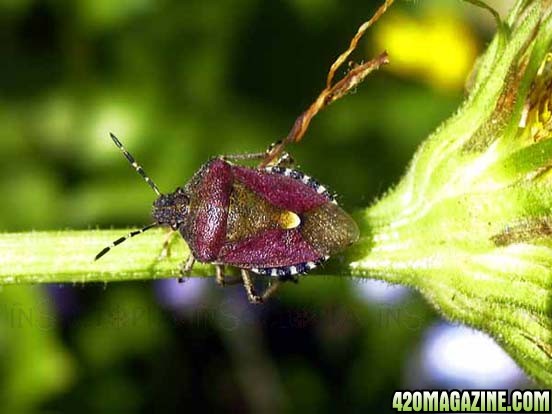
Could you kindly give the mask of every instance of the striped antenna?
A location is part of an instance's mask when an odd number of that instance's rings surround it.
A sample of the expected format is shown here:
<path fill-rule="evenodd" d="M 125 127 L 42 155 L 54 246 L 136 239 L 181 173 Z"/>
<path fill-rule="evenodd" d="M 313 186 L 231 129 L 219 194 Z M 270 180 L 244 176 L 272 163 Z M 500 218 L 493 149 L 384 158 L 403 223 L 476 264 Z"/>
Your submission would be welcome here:
<path fill-rule="evenodd" d="M 114 134 L 110 132 L 110 136 L 113 141 L 118 148 L 122 151 L 124 155 L 132 166 L 142 177 L 158 196 L 162 195 L 161 194 L 158 188 L 151 178 L 146 174 L 143 168 L 139 165 L 131 154 L 126 150 L 122 144 Z"/>
<path fill-rule="evenodd" d="M 141 229 L 137 230 L 131 232 L 125 236 L 121 237 L 100 251 L 95 257 L 95 261 L 99 259 L 110 251 L 114 247 L 133 237 L 134 237 L 156 226 L 157 226 L 157 222 L 152 224 L 148 225 Z"/>

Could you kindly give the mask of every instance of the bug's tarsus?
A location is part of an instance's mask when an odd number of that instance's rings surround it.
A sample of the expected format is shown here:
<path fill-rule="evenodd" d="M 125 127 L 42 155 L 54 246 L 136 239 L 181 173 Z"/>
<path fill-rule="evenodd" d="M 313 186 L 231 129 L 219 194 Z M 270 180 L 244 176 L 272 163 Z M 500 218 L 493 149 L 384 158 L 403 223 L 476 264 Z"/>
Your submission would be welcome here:
<path fill-rule="evenodd" d="M 241 274 L 243 282 L 243 285 L 246 291 L 250 303 L 255 304 L 259 304 L 263 303 L 263 297 L 257 294 L 254 287 L 253 282 L 251 275 L 247 269 L 241 269 Z"/>
<path fill-rule="evenodd" d="M 242 277 L 240 276 L 236 276 L 228 277 L 224 272 L 224 266 L 222 265 L 215 265 L 216 267 L 216 283 L 220 286 L 222 287 L 237 284 L 242 283 Z"/>
<path fill-rule="evenodd" d="M 224 286 L 225 282 L 224 271 L 224 269 L 222 265 L 215 265 L 216 273 L 215 277 L 216 283 L 220 286 Z"/>
<path fill-rule="evenodd" d="M 163 243 L 162 249 L 160 254 L 159 257 L 160 260 L 170 257 L 171 251 L 170 252 L 171 244 L 176 233 L 176 231 L 170 228 L 169 228 L 168 232 Z"/>
<path fill-rule="evenodd" d="M 122 243 L 127 240 L 140 234 L 158 225 L 154 223 L 137 230 L 135 230 L 129 233 L 125 236 L 119 238 L 114 241 L 111 245 L 107 246 L 98 253 L 95 257 L 95 261 L 99 259 L 109 252 L 112 248 Z"/>
<path fill-rule="evenodd" d="M 255 304 L 260 304 L 264 303 L 267 299 L 275 293 L 281 284 L 283 282 L 279 280 L 270 281 L 270 285 L 266 288 L 262 294 L 258 294 L 255 290 L 251 274 L 247 269 L 241 269 L 241 275 L 244 287 L 246 291 L 250 303 Z"/>
<path fill-rule="evenodd" d="M 122 151 L 125 157 L 136 171 L 146 182 L 158 196 L 162 195 L 157 186 L 154 182 L 146 173 L 142 167 L 137 163 L 135 159 L 125 148 L 119 140 L 114 134 L 110 132 L 110 136 L 113 141 L 118 148 Z"/>
<path fill-rule="evenodd" d="M 196 260 L 194 256 L 190 252 L 190 254 L 186 260 L 186 261 L 181 264 L 180 271 L 180 275 L 178 278 L 178 283 L 184 283 L 185 281 L 189 276 L 194 265 Z"/>
<path fill-rule="evenodd" d="M 276 281 L 271 281 L 270 284 L 261 295 L 263 301 L 265 301 L 277 291 L 282 282 L 281 280 L 274 280 Z"/>

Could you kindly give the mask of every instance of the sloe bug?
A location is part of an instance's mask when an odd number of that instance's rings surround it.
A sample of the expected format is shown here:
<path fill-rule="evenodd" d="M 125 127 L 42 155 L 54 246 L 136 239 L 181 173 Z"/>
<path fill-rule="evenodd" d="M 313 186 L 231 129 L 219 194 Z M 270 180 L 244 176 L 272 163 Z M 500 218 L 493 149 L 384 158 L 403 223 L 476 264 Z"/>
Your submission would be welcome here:
<path fill-rule="evenodd" d="M 287 136 L 269 148 L 266 153 L 221 156 L 211 159 L 198 170 L 187 184 L 168 194 L 163 194 L 116 137 L 111 133 L 112 139 L 135 169 L 157 194 L 152 213 L 154 223 L 118 239 L 97 254 L 96 261 L 113 247 L 153 227 L 165 226 L 179 232 L 190 248 L 191 254 L 182 268 L 183 275 L 189 273 L 196 261 L 215 264 L 216 268 L 216 279 L 219 284 L 225 284 L 223 266 L 228 265 L 241 269 L 241 278 L 251 303 L 260 303 L 275 291 L 280 281 L 308 272 L 358 239 L 359 231 L 355 222 L 337 203 L 334 197 L 314 179 L 291 167 L 292 161 L 284 149 L 287 144 L 300 141 L 307 130 L 311 120 L 319 111 L 356 88 L 368 74 L 389 62 L 385 52 L 365 63 L 350 65 L 350 69 L 343 78 L 334 83 L 334 75 L 354 50 L 367 29 L 384 14 L 394 0 L 386 0 L 370 20 L 362 24 L 351 41 L 348 49 L 337 58 L 329 70 L 325 87 L 309 108 L 298 117 Z M 261 295 L 257 295 L 253 287 L 250 272 L 274 277 L 275 282 Z M 262 160 L 255 169 L 234 163 L 248 160 Z"/>
<path fill-rule="evenodd" d="M 115 136 L 111 134 L 112 139 L 135 169 L 157 194 L 152 213 L 154 223 L 118 239 L 95 256 L 97 261 L 113 247 L 153 227 L 165 226 L 180 233 L 190 248 L 191 254 L 188 261 L 183 265 L 182 271 L 185 275 L 190 272 L 195 261 L 215 264 L 218 284 L 224 284 L 223 265 L 230 265 L 241 269 L 242 280 L 250 301 L 254 303 L 262 302 L 275 288 L 275 283 L 260 296 L 255 293 L 249 271 L 262 275 L 273 276 L 281 280 L 308 272 L 358 239 L 359 231 L 353 219 L 338 206 L 335 199 L 326 188 L 310 177 L 299 171 L 285 166 L 293 162 L 286 152 L 274 163 L 266 167 L 252 168 L 236 164 L 232 161 L 260 159 L 266 157 L 265 153 L 221 156 L 212 159 L 203 165 L 186 185 L 168 194 L 162 194 L 154 182 Z"/>

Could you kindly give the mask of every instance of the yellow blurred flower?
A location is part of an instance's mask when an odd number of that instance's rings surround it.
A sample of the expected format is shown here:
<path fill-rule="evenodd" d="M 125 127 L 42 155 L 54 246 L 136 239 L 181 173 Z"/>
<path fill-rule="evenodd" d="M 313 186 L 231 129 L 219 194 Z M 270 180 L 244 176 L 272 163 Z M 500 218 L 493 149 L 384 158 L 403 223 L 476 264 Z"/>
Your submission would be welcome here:
<path fill-rule="evenodd" d="M 391 62 L 387 69 L 401 75 L 419 78 L 436 88 L 448 90 L 462 88 L 478 54 L 478 41 L 468 26 L 459 17 L 445 11 L 437 13 L 433 11 L 420 18 L 415 18 L 399 12 L 385 18 L 375 27 L 374 32 L 375 47 L 379 50 L 383 48 L 388 50 Z"/>

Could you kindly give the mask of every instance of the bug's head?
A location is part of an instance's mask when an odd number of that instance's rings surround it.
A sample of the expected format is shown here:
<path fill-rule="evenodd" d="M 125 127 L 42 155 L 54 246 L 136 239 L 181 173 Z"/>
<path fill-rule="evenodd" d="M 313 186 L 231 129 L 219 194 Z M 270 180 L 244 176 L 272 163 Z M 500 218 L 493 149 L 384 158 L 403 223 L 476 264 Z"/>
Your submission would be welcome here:
<path fill-rule="evenodd" d="M 155 221 L 158 225 L 166 226 L 170 226 L 173 230 L 177 230 L 186 220 L 189 209 L 189 197 L 182 188 L 179 188 L 171 194 L 162 194 L 154 201 L 152 214 Z"/>

